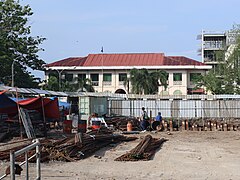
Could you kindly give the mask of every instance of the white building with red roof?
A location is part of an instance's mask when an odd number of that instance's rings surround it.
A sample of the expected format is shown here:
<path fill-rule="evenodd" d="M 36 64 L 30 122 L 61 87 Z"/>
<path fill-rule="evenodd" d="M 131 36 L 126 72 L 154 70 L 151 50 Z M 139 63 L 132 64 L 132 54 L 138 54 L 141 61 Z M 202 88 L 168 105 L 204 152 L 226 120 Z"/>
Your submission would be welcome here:
<path fill-rule="evenodd" d="M 202 94 L 204 93 L 203 89 L 193 90 L 195 86 L 192 81 L 193 77 L 197 75 L 204 74 L 213 67 L 203 63 L 186 57 L 180 56 L 166 56 L 162 53 L 136 53 L 114 54 L 90 54 L 86 57 L 82 57 L 68 58 L 48 64 L 46 65 L 45 74 L 47 79 L 52 71 L 58 72 L 60 78 L 64 78 L 69 81 L 73 82 L 76 77 L 87 78 L 92 79 L 93 86 L 96 92 L 128 93 L 125 86 L 124 88 L 124 80 L 129 74 L 130 70 L 134 68 L 139 69 L 145 68 L 149 70 L 165 70 L 169 75 L 168 83 L 168 87 L 165 91 L 163 87 L 159 87 L 159 94 L 168 95 L 184 95 L 197 93 L 198 94 Z"/>

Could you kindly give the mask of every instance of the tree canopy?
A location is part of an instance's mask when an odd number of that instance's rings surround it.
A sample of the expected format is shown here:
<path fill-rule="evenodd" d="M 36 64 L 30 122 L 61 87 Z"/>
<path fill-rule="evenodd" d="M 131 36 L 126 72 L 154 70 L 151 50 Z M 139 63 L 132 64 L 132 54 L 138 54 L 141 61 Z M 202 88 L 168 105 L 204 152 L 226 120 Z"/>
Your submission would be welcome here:
<path fill-rule="evenodd" d="M 38 36 L 36 37 L 31 37 L 31 26 L 27 24 L 29 20 L 28 18 L 33 14 L 32 10 L 29 5 L 24 6 L 20 5 L 19 0 L 5 0 L 0 2 L 0 59 L 0 81 L 7 85 L 11 85 L 12 75 L 12 66 L 14 71 L 14 81 L 15 86 L 22 87 L 37 87 L 39 79 L 35 78 L 29 71 L 28 68 L 35 70 L 42 70 L 42 65 L 46 63 L 38 57 L 37 53 L 42 50 L 39 45 L 46 39 Z"/>
<path fill-rule="evenodd" d="M 132 90 L 131 88 L 132 93 L 141 94 L 154 94 L 158 93 L 158 87 L 163 85 L 166 90 L 168 83 L 167 85 L 168 75 L 165 71 L 160 70 L 150 71 L 144 68 L 145 69 L 137 69 L 135 68 L 130 71 L 130 76 L 129 80 L 131 83 Z"/>
<path fill-rule="evenodd" d="M 43 88 L 47 90 L 59 91 L 70 92 L 93 92 L 95 91 L 92 85 L 92 81 L 90 79 L 86 78 L 82 78 L 78 77 L 74 78 L 72 82 L 67 81 L 66 79 L 61 79 L 59 82 L 59 76 L 55 73 L 51 73 L 47 82 Z"/>

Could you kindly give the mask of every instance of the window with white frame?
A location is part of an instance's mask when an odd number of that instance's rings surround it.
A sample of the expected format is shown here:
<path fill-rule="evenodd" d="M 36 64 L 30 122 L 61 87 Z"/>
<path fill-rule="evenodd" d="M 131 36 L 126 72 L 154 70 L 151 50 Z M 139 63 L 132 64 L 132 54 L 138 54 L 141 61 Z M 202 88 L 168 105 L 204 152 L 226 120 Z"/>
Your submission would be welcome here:
<path fill-rule="evenodd" d="M 119 85 L 123 85 L 124 83 L 127 79 L 127 73 L 119 73 Z"/>
<path fill-rule="evenodd" d="M 182 85 L 182 73 L 173 73 L 173 85 Z"/>
<path fill-rule="evenodd" d="M 93 87 L 94 86 L 99 86 L 99 74 L 90 74 L 91 79 Z"/>
<path fill-rule="evenodd" d="M 110 73 L 104 73 L 103 76 L 103 84 L 106 85 L 111 85 L 112 81 L 112 74 Z"/>

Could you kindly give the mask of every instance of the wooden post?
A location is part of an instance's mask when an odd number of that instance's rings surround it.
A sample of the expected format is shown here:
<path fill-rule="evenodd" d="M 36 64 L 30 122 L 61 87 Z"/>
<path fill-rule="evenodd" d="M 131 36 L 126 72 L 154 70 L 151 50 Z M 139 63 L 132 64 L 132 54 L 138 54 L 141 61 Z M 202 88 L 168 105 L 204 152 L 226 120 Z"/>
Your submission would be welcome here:
<path fill-rule="evenodd" d="M 42 106 L 42 113 L 44 124 L 43 122 L 44 126 L 44 137 L 47 137 L 47 133 L 46 124 L 45 112 L 44 107 L 43 97 L 39 97 L 41 98 Z"/>
<path fill-rule="evenodd" d="M 214 122 L 212 128 L 213 126 L 212 130 L 214 131 L 217 131 L 217 124 L 218 123 Z"/>
<path fill-rule="evenodd" d="M 164 124 L 164 131 L 167 131 L 168 129 L 168 125 L 167 120 Z"/>
<path fill-rule="evenodd" d="M 207 121 L 207 130 L 210 131 L 211 131 L 211 121 Z"/>
<path fill-rule="evenodd" d="M 181 129 L 182 131 L 185 130 L 185 120 L 182 120 L 182 125 Z"/>
<path fill-rule="evenodd" d="M 227 131 L 227 123 L 224 123 L 224 128 L 223 126 L 224 131 Z"/>
<path fill-rule="evenodd" d="M 216 130 L 219 131 L 220 130 L 220 126 L 218 122 L 216 122 Z"/>
<path fill-rule="evenodd" d="M 185 130 L 189 130 L 188 120 L 186 120 L 185 126 Z"/>
<path fill-rule="evenodd" d="M 194 126 L 194 131 L 198 131 L 198 125 L 196 123 Z"/>
<path fill-rule="evenodd" d="M 170 131 L 173 131 L 173 123 L 171 119 L 169 122 L 169 127 Z"/>
<path fill-rule="evenodd" d="M 233 125 L 233 130 L 236 131 L 237 131 L 237 125 Z"/>
<path fill-rule="evenodd" d="M 219 130 L 222 131 L 223 131 L 223 124 L 220 124 L 219 126 Z"/>
<path fill-rule="evenodd" d="M 214 124 L 215 123 L 211 122 L 211 127 L 210 125 L 211 131 L 215 131 Z"/>

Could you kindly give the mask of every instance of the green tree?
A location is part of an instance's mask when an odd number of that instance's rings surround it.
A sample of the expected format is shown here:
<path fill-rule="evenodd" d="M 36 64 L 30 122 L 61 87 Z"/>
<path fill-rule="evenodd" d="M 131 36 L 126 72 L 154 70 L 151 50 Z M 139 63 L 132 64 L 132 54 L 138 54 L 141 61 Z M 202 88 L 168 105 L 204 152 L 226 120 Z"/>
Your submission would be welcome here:
<path fill-rule="evenodd" d="M 69 82 L 66 80 L 61 80 L 61 89 L 59 89 L 59 78 L 56 73 L 53 73 L 49 74 L 49 78 L 48 81 L 45 86 L 44 89 L 56 91 L 73 92 L 93 92 L 95 91 L 92 85 L 92 81 L 90 79 L 86 78 L 82 79 L 83 78 L 76 78 L 72 81 L 74 82 Z"/>
<path fill-rule="evenodd" d="M 30 73 L 27 68 L 30 68 L 34 70 L 42 70 L 42 65 L 45 64 L 43 60 L 39 59 L 38 52 L 44 49 L 39 48 L 39 46 L 45 39 L 38 36 L 34 37 L 30 36 L 31 31 L 30 30 L 31 26 L 28 25 L 28 19 L 33 13 L 29 5 L 23 6 L 20 5 L 19 0 L 5 0 L 0 2 L 0 58 L 0 77 L 2 82 L 10 86 L 12 77 L 10 76 L 13 63 L 14 63 L 14 81 L 16 86 L 21 87 L 37 87 L 39 79 L 33 77 Z"/>
<path fill-rule="evenodd" d="M 131 83 L 132 89 L 132 93 L 141 94 L 154 94 L 158 93 L 158 87 L 163 85 L 166 90 L 167 86 L 168 75 L 165 71 L 159 70 L 154 71 L 150 71 L 146 69 L 138 69 L 140 70 L 133 68 L 130 72 L 130 77 L 129 79 Z"/>
<path fill-rule="evenodd" d="M 57 78 L 58 77 L 53 76 L 49 76 L 48 82 L 47 83 L 44 87 L 44 89 L 55 91 L 58 91 L 59 89 L 59 82 Z"/>
<path fill-rule="evenodd" d="M 78 82 L 74 84 L 73 85 L 73 91 L 82 92 L 86 91 L 87 92 L 94 92 L 94 89 L 92 85 L 92 81 L 90 79 L 86 78 L 77 78 L 74 80 Z"/>

